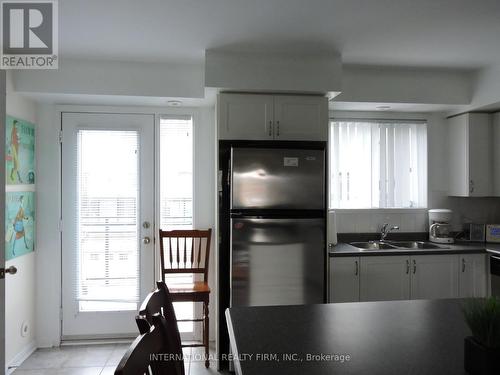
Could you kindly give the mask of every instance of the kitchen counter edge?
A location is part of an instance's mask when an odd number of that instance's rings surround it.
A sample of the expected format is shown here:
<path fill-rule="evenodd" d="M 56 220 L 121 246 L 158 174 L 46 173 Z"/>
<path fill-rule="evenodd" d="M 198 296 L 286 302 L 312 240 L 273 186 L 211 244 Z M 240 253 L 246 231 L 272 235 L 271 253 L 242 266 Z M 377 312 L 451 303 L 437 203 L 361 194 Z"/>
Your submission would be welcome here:
<path fill-rule="evenodd" d="M 332 248 L 328 252 L 329 257 L 369 256 L 421 255 L 459 254 L 466 253 L 491 253 L 489 254 L 500 256 L 500 243 L 490 243 L 477 242 L 473 243 L 437 244 L 447 248 L 431 249 L 407 249 L 373 250 L 365 250 L 357 248 L 347 243 L 339 243 Z"/>

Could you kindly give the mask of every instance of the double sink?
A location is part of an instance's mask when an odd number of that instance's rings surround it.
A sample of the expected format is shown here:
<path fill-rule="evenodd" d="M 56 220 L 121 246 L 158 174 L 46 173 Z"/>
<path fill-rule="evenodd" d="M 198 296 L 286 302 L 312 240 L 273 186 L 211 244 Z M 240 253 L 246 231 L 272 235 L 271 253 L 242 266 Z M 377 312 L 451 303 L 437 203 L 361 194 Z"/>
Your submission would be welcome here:
<path fill-rule="evenodd" d="M 421 241 L 371 241 L 367 242 L 353 242 L 349 244 L 362 250 L 399 250 L 422 249 L 446 249 L 446 247 L 427 242 Z"/>

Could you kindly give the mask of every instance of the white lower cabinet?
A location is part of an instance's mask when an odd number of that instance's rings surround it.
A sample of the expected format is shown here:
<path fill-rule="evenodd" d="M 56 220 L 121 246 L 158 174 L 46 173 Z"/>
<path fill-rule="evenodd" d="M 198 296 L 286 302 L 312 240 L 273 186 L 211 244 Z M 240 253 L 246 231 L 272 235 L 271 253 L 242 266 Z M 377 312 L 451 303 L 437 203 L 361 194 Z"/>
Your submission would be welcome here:
<path fill-rule="evenodd" d="M 360 280 L 360 301 L 377 301 L 404 300 L 410 298 L 410 261 L 408 256 L 366 256 L 361 259 Z"/>
<path fill-rule="evenodd" d="M 331 257 L 329 267 L 329 302 L 333 303 L 340 302 L 355 302 L 359 301 L 359 293 L 360 257 Z"/>
<path fill-rule="evenodd" d="M 457 255 L 418 255 L 416 256 L 410 256 L 411 264 L 411 291 L 410 295 L 411 299 L 430 299 L 459 298 L 459 272 Z"/>
<path fill-rule="evenodd" d="M 439 299 L 452 298 L 483 297 L 487 295 L 487 283 L 488 277 L 487 258 L 486 254 L 446 254 L 442 255 L 390 255 L 354 257 L 330 257 L 329 280 L 329 302 L 381 301 L 413 299 Z"/>
<path fill-rule="evenodd" d="M 461 298 L 472 297 L 483 297 L 487 295 L 487 258 L 485 254 L 466 254 L 462 255 L 459 255 L 459 266 L 460 270 L 459 277 L 459 294 Z"/>

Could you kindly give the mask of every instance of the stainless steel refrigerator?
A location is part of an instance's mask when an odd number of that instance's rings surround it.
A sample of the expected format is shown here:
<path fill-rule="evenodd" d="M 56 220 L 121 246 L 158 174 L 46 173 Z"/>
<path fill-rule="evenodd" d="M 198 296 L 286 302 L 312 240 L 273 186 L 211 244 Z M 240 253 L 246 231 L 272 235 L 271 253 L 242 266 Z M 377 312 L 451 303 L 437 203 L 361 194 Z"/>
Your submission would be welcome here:
<path fill-rule="evenodd" d="M 287 305 L 319 303 L 324 302 L 326 249 L 325 245 L 325 149 L 260 148 L 244 147 L 232 147 L 230 160 L 231 196 L 230 206 L 231 288 L 231 306 Z"/>

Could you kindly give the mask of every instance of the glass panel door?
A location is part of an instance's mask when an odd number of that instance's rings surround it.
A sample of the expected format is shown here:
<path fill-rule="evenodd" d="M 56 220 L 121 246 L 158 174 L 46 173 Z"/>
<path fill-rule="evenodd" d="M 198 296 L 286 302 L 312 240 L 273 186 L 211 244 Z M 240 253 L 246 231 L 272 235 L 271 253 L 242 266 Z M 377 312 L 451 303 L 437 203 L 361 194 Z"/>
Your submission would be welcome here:
<path fill-rule="evenodd" d="M 153 286 L 153 246 L 150 240 L 153 236 L 153 142 L 154 116 L 148 115 L 63 113 L 62 173 L 63 183 L 62 197 L 63 289 L 63 338 L 136 336 L 134 317 L 141 301 Z"/>
<path fill-rule="evenodd" d="M 160 228 L 164 230 L 193 229 L 193 122 L 191 116 L 179 116 L 173 117 L 161 116 L 160 121 L 160 143 L 159 147 L 160 157 Z M 194 315 L 194 304 L 189 302 L 174 303 L 177 319 L 192 319 Z M 192 335 L 195 325 L 191 322 L 179 322 L 179 328 L 184 339 L 192 339 Z M 167 285 L 174 283 L 193 283 L 193 275 L 168 275 Z"/>

